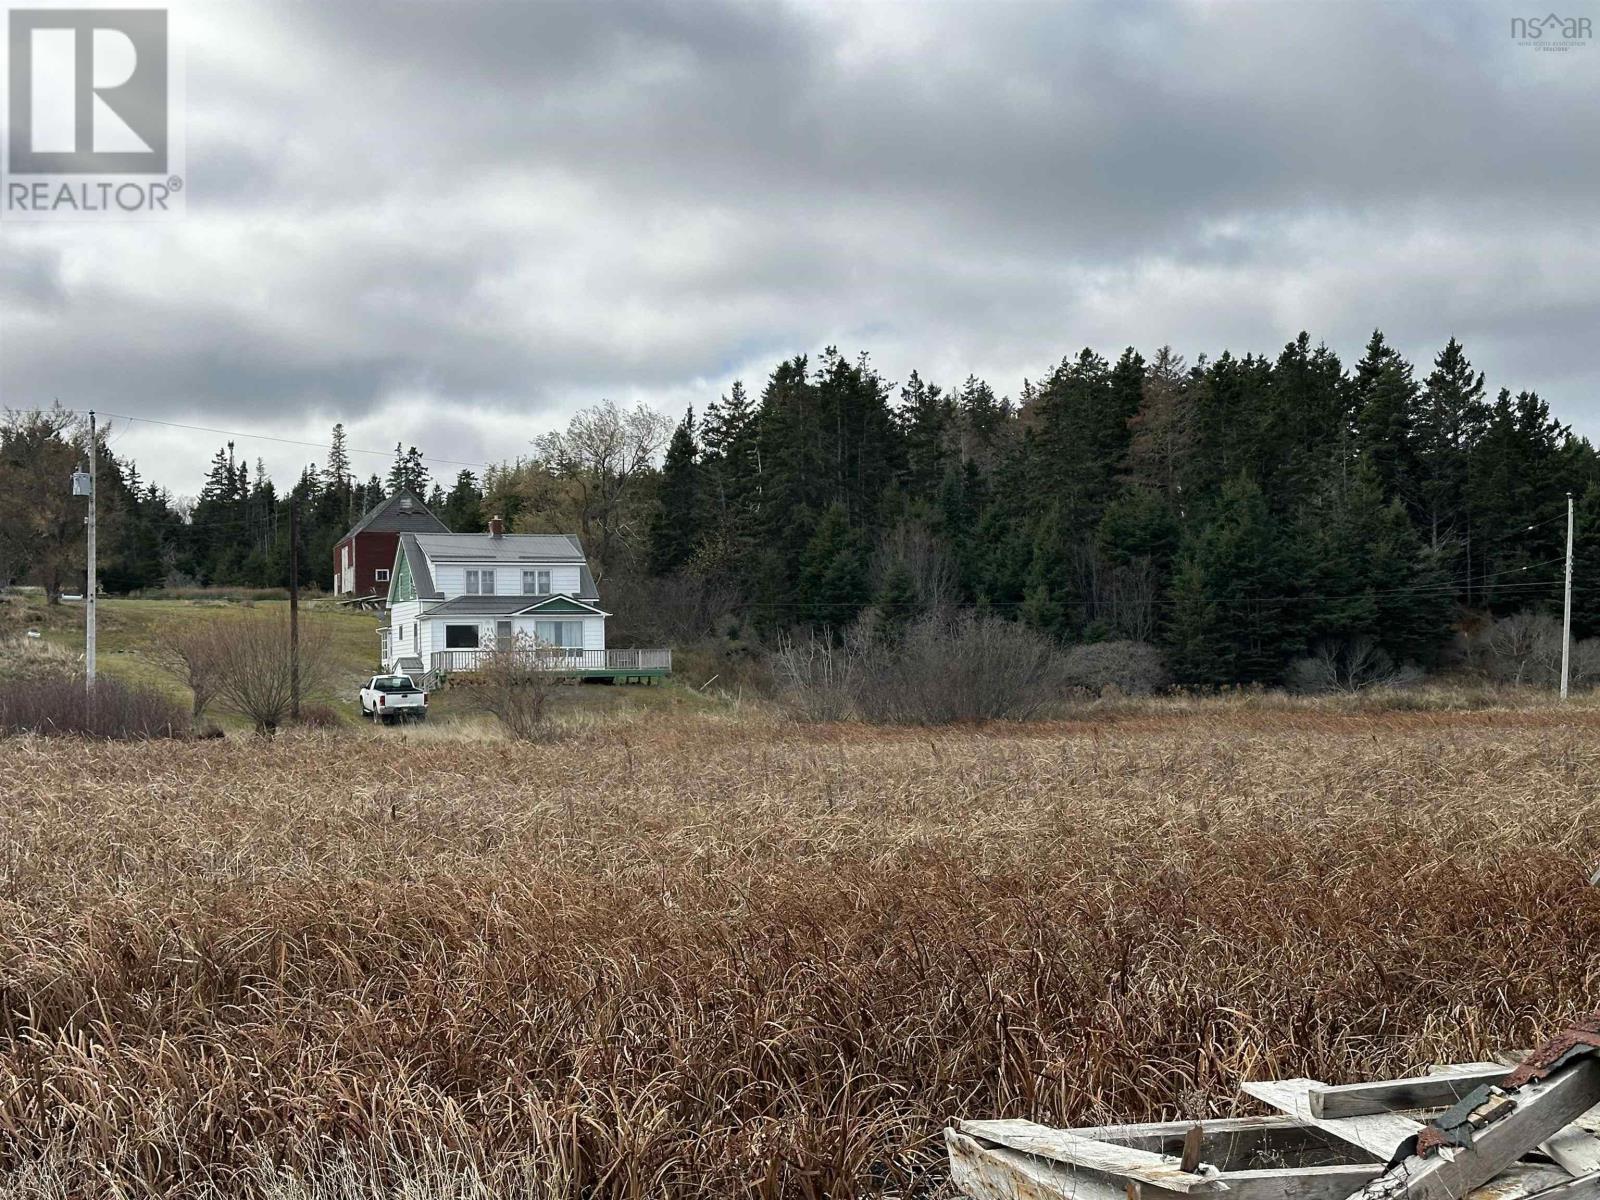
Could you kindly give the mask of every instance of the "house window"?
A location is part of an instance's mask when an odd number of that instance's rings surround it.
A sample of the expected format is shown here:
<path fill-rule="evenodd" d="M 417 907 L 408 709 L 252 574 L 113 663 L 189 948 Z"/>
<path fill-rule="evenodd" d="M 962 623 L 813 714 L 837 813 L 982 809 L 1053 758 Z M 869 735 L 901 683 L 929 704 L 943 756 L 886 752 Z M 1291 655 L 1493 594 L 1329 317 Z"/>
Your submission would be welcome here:
<path fill-rule="evenodd" d="M 378 582 L 388 582 L 390 578 L 390 571 L 387 569 L 377 569 L 374 573 L 375 580 Z"/>
<path fill-rule="evenodd" d="M 445 645 L 447 649 L 479 648 L 479 626 L 475 624 L 468 625 L 445 625 Z"/>
<path fill-rule="evenodd" d="M 522 574 L 522 590 L 524 595 L 551 595 L 551 572 L 547 570 L 524 570 Z"/>
<path fill-rule="evenodd" d="M 535 624 L 535 636 L 538 642 L 548 647 L 557 647 L 571 651 L 581 651 L 583 647 L 583 621 L 567 621 L 537 620 Z"/>
<path fill-rule="evenodd" d="M 494 578 L 494 571 L 490 569 L 468 569 L 466 573 L 466 592 L 470 594 L 495 595 Z"/>

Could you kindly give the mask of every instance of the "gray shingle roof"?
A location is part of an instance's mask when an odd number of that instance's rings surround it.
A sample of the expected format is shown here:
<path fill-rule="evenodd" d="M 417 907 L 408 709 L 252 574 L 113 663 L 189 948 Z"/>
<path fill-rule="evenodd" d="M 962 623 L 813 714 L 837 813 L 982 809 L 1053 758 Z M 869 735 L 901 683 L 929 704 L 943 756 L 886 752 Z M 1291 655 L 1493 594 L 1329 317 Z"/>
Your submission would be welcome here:
<path fill-rule="evenodd" d="M 420 547 L 434 561 L 525 562 L 583 562 L 585 558 L 580 541 L 573 535 L 531 534 L 508 534 L 496 539 L 488 533 L 459 534 L 445 533 L 419 533 L 417 540 Z"/>
<path fill-rule="evenodd" d="M 542 601 L 553 597 L 519 596 L 469 596 L 452 598 L 425 610 L 420 614 L 428 617 L 458 615 L 506 616 L 532 609 Z M 581 597 L 569 597 L 582 603 L 593 603 Z"/>
<path fill-rule="evenodd" d="M 449 534 L 448 527 L 425 507 L 420 499 L 407 491 L 391 497 L 368 511 L 346 535 L 346 539 L 364 532 L 404 532 L 434 534 Z M 406 500 L 410 501 L 409 511 L 404 504 Z"/>
<path fill-rule="evenodd" d="M 405 555 L 417 596 L 418 600 L 443 599 L 443 595 L 437 588 L 432 578 L 427 558 L 419 548 L 417 535 L 402 533 L 399 539 L 399 553 Z"/>

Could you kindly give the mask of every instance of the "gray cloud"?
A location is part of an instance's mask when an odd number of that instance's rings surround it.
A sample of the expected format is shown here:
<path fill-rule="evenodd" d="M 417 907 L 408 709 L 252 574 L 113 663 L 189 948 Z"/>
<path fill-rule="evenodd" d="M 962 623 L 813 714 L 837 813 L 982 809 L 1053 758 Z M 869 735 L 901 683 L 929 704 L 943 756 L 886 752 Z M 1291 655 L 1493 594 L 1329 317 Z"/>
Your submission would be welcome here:
<path fill-rule="evenodd" d="M 47 401 L 317 440 L 341 418 L 364 447 L 416 441 L 444 459 L 497 460 L 602 395 L 675 407 L 704 403 L 739 373 L 756 383 L 777 358 L 832 343 L 870 350 L 888 373 L 955 381 L 974 370 L 1007 392 L 1082 344 L 1274 352 L 1303 327 L 1353 357 L 1374 325 L 1423 361 L 1455 333 L 1496 385 L 1539 388 L 1580 430 L 1600 432 L 1599 373 L 1586 349 L 1600 306 L 1592 228 L 1600 137 L 1600 46 L 1548 55 L 1512 44 L 1509 7 L 1471 4 L 901 4 L 382 2 L 250 5 L 204 0 L 187 9 L 189 216 L 169 226 L 0 226 L 0 395 L 11 406 Z M 193 491 L 214 436 L 132 426 L 118 443 L 163 483 Z M 274 473 L 292 474 L 310 452 L 261 442 Z"/>

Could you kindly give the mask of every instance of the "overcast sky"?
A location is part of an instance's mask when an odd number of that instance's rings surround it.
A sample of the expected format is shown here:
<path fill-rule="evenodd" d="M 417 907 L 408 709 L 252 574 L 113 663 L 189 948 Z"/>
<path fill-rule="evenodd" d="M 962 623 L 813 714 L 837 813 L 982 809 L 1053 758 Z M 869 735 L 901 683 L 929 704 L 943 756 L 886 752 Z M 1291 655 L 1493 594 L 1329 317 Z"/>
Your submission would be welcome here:
<path fill-rule="evenodd" d="M 1600 246 L 1600 43 L 1550 54 L 1514 42 L 1511 4 L 856 3 L 847 5 L 430 0 L 197 0 L 173 5 L 187 54 L 187 217 L 167 223 L 0 225 L 0 402 L 15 408 L 50 403 L 324 443 L 339 419 L 359 449 L 416 443 L 431 457 L 479 464 L 524 452 L 532 438 L 600 398 L 700 409 L 738 376 L 758 387 L 776 360 L 829 345 L 868 352 L 892 381 L 911 371 L 950 385 L 975 372 L 1009 395 L 1078 347 L 1274 352 L 1303 328 L 1353 361 L 1375 325 L 1420 363 L 1454 334 L 1495 386 L 1537 389 L 1583 433 L 1600 436 Z M 121 422 L 115 448 L 177 493 L 194 493 L 219 436 Z M 287 478 L 322 451 L 240 437 L 238 450 Z M 1562 5 L 1600 25 L 1600 2 Z M 358 471 L 385 470 L 385 457 L 356 456 Z"/>

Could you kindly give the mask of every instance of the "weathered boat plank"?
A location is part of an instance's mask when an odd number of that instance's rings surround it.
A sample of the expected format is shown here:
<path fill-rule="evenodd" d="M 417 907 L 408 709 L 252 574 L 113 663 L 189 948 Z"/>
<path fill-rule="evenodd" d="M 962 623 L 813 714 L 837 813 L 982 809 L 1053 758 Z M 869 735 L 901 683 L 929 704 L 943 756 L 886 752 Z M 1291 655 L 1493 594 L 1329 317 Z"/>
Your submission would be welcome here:
<path fill-rule="evenodd" d="M 1343 1139 L 1385 1162 L 1391 1159 L 1402 1143 L 1420 1131 L 1422 1124 L 1409 1118 L 1390 1113 L 1328 1119 L 1316 1116 L 1311 1112 L 1310 1093 L 1326 1086 L 1317 1080 L 1298 1078 L 1275 1081 L 1253 1081 L 1240 1085 L 1246 1093 L 1296 1118 Z"/>
<path fill-rule="evenodd" d="M 1362 1200 L 1453 1200 L 1489 1183 L 1530 1149 L 1547 1140 L 1600 1101 L 1600 1059 L 1586 1057 L 1567 1065 L 1546 1078 L 1527 1083 L 1509 1096 L 1513 1107 L 1502 1116 L 1475 1131 L 1470 1147 L 1448 1147 L 1426 1156 L 1410 1155 L 1354 1195 Z"/>
<path fill-rule="evenodd" d="M 1024 1120 L 959 1121 L 959 1131 L 974 1138 L 1118 1180 L 1126 1179 L 1155 1185 L 1169 1192 L 1189 1194 L 1223 1191 L 1213 1167 L 1208 1174 L 1184 1172 L 1175 1157 L 1136 1148 L 1100 1141 Z"/>

